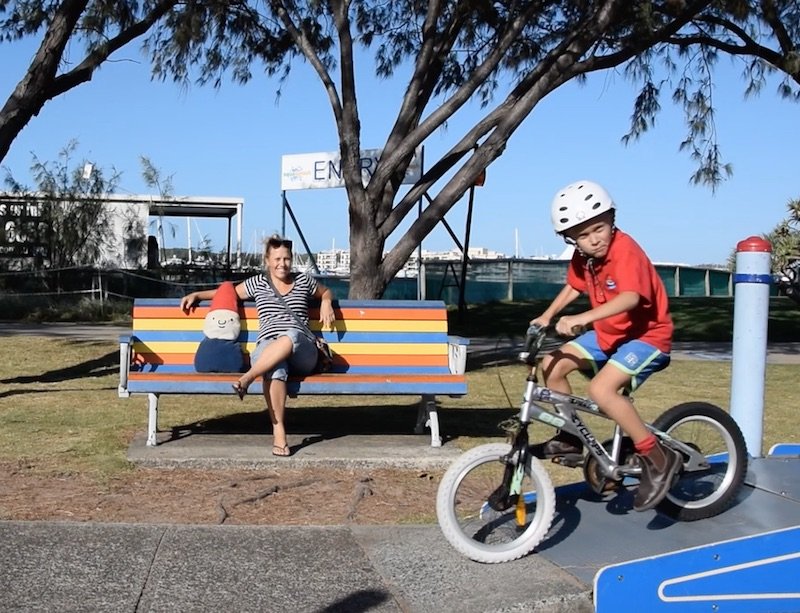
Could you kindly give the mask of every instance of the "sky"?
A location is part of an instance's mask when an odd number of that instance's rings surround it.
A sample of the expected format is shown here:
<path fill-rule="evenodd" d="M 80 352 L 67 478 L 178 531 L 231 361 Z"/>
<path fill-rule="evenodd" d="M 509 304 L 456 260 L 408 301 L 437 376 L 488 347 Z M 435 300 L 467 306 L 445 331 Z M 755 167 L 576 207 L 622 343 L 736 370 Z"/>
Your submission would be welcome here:
<path fill-rule="evenodd" d="M 745 100 L 739 66 L 722 57 L 715 90 L 716 122 L 722 156 L 733 165 L 734 175 L 715 191 L 689 183 L 695 165 L 678 147 L 686 132 L 681 111 L 665 95 L 656 126 L 635 143 L 623 146 L 621 139 L 628 129 L 636 89 L 617 73 L 594 74 L 585 85 L 567 84 L 543 100 L 511 138 L 502 156 L 487 169 L 486 186 L 476 189 L 469 244 L 521 257 L 559 255 L 565 246 L 550 224 L 550 202 L 558 188 L 585 178 L 602 184 L 617 202 L 617 225 L 635 238 L 655 262 L 694 265 L 725 264 L 739 240 L 771 231 L 787 214 L 788 201 L 799 197 L 797 145 L 800 141 L 800 105 L 777 97 L 777 78 L 770 79 L 760 96 Z M 151 81 L 149 64 L 135 46 L 118 53 L 88 82 L 47 103 L 23 130 L 0 165 L 23 184 L 34 185 L 29 172 L 33 153 L 42 161 L 56 160 L 60 150 L 74 138 L 79 144 L 75 157 L 122 173 L 118 193 L 158 195 L 142 181 L 140 156 L 147 156 L 163 175 L 171 175 L 176 196 L 235 197 L 244 199 L 242 250 L 259 251 L 262 237 L 282 230 L 280 172 L 282 155 L 338 151 L 334 119 L 323 87 L 308 64 L 297 64 L 277 99 L 278 82 L 258 74 L 246 87 L 226 82 L 221 89 Z M 289 191 L 287 196 L 311 251 L 348 247 L 347 203 L 344 189 Z M 366 63 L 357 76 L 363 148 L 380 148 L 392 124 L 405 86 L 404 80 L 379 81 Z M 426 167 L 444 153 L 483 115 L 477 101 L 468 105 L 424 143 Z M 39 40 L 0 43 L 0 91 L 5 101 L 25 72 Z M 206 236 L 218 251 L 226 244 L 226 223 L 220 220 L 194 219 L 189 233 L 193 248 Z M 166 247 L 187 247 L 186 220 L 170 218 L 165 236 Z M 441 225 L 422 242 L 424 250 L 447 251 L 456 245 Z M 467 213 L 466 196 L 445 217 L 463 243 Z M 299 234 L 287 218 L 286 235 L 296 240 Z M 389 237 L 389 247 L 400 237 Z"/>

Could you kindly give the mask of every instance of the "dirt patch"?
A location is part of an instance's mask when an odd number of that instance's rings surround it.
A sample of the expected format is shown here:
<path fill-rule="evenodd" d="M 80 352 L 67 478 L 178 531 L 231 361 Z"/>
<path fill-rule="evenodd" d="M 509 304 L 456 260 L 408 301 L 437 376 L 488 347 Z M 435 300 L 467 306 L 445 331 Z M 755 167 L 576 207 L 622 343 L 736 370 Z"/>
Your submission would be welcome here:
<path fill-rule="evenodd" d="M 424 523 L 435 521 L 435 499 L 440 473 L 420 471 L 388 469 L 362 470 L 332 469 L 198 470 L 170 469 L 139 469 L 103 484 L 81 475 L 41 475 L 29 467 L 0 465 L 0 520 L 62 520 L 108 522 L 261 525 L 316 525 Z"/>

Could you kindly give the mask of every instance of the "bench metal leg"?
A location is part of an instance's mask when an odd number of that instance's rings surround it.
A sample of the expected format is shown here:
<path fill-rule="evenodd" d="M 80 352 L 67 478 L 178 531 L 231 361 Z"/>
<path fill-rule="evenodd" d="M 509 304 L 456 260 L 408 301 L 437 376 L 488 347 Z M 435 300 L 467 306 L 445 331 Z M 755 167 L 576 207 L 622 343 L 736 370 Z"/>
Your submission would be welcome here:
<path fill-rule="evenodd" d="M 157 428 L 158 404 L 159 398 L 157 394 L 149 393 L 148 396 L 148 432 L 146 445 L 152 447 L 156 446 L 157 444 L 156 436 Z"/>
<path fill-rule="evenodd" d="M 442 440 L 440 436 L 437 410 L 435 396 L 431 395 L 423 395 L 419 407 L 417 423 L 415 429 L 415 433 L 422 434 L 425 427 L 429 427 L 431 432 L 431 447 L 442 447 Z"/>

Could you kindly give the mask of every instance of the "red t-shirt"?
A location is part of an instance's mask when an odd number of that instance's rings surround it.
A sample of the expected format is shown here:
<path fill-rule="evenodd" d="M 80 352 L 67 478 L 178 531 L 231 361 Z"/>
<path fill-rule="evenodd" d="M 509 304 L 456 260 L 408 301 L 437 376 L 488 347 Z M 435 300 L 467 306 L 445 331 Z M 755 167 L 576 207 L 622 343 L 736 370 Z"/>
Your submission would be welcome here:
<path fill-rule="evenodd" d="M 600 347 L 605 351 L 611 351 L 624 342 L 637 339 L 649 343 L 665 353 L 669 353 L 671 348 L 673 325 L 669 312 L 667 294 L 662 281 L 651 262 L 640 246 L 628 234 L 616 229 L 608 253 L 603 260 L 589 260 L 576 249 L 568 268 L 567 284 L 577 290 L 588 294 L 593 308 L 609 301 L 624 291 L 635 291 L 640 297 L 639 304 L 632 310 L 594 322 L 593 327 L 596 332 Z"/>

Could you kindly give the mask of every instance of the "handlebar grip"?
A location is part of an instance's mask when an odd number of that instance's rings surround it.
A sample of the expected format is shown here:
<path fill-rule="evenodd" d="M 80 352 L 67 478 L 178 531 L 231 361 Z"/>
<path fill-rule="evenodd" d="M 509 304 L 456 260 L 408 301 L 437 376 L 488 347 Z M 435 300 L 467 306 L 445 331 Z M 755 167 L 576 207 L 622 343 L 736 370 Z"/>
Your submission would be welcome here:
<path fill-rule="evenodd" d="M 518 355 L 519 361 L 526 363 L 531 364 L 531 355 L 534 344 L 540 344 L 540 341 L 546 327 L 536 324 L 530 324 L 526 332 L 526 338 L 524 348 Z"/>
<path fill-rule="evenodd" d="M 538 324 L 530 324 L 526 332 L 526 337 L 529 337 L 538 335 L 544 327 Z"/>

